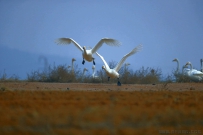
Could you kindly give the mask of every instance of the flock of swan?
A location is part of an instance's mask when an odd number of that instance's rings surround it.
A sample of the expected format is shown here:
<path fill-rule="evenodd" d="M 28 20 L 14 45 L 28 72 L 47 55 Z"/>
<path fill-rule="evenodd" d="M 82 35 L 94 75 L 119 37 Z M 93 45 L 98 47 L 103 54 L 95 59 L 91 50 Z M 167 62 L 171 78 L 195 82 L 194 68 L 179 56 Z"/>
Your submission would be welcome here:
<path fill-rule="evenodd" d="M 173 62 L 177 62 L 177 68 L 175 72 L 175 76 L 178 77 L 182 75 L 188 76 L 190 79 L 191 80 L 197 82 L 198 82 L 203 80 L 203 66 L 202 62 L 203 64 L 203 59 L 200 59 L 200 63 L 201 67 L 200 71 L 199 71 L 195 69 L 194 70 L 191 62 L 187 62 L 184 66 L 183 64 L 182 70 L 180 73 L 180 66 L 179 61 L 176 57 L 173 61 Z M 187 66 L 190 66 L 190 68 L 187 68 Z"/>
<path fill-rule="evenodd" d="M 119 81 L 119 77 L 120 77 L 118 72 L 127 58 L 136 53 L 142 49 L 142 45 L 139 45 L 130 51 L 130 52 L 123 56 L 123 57 L 120 61 L 114 68 L 110 68 L 103 56 L 101 55 L 97 52 L 99 49 L 104 43 L 110 46 L 120 46 L 121 44 L 119 41 L 111 38 L 102 38 L 93 48 L 87 49 L 86 50 L 86 46 L 81 47 L 76 41 L 71 38 L 58 38 L 56 41 L 57 44 L 63 44 L 67 45 L 72 43 L 73 44 L 82 52 L 83 61 L 82 62 L 83 66 L 85 64 L 85 60 L 89 62 L 93 62 L 93 67 L 92 65 L 93 72 L 92 77 L 99 80 L 100 79 L 102 79 L 100 77 L 95 75 L 95 61 L 93 55 L 94 54 L 95 54 L 100 57 L 104 64 L 102 67 L 102 68 L 106 73 L 108 77 L 108 82 L 110 78 L 117 78 L 118 82 L 117 81 L 117 85 L 121 86 L 121 82 Z M 182 68 L 182 70 L 180 73 L 180 66 L 179 61 L 176 57 L 173 61 L 173 62 L 177 62 L 177 69 L 175 72 L 175 76 L 177 77 L 183 75 L 187 76 L 193 81 L 194 81 L 198 82 L 203 80 L 203 59 L 200 60 L 201 66 L 201 72 L 195 69 L 194 70 L 191 62 L 187 62 Z M 72 66 L 67 67 L 69 68 L 71 67 L 72 74 L 74 71 L 73 66 L 73 62 L 76 61 L 73 57 L 72 62 Z M 85 67 L 83 71 L 83 76 L 84 76 L 86 71 L 88 71 Z M 129 65 L 131 64 L 127 63 L 125 64 L 125 68 Z M 186 67 L 190 66 L 190 68 L 188 68 Z"/>
<path fill-rule="evenodd" d="M 95 75 L 95 63 L 93 55 L 94 54 L 98 55 L 100 57 L 104 64 L 102 67 L 105 71 L 108 76 L 108 82 L 110 78 L 117 78 L 118 82 L 117 81 L 117 85 L 121 86 L 121 84 L 119 80 L 119 74 L 118 72 L 127 58 L 132 55 L 141 50 L 142 49 L 142 45 L 139 45 L 132 50 L 130 52 L 123 56 L 123 57 L 117 65 L 112 69 L 109 66 L 102 55 L 101 55 L 97 52 L 99 49 L 104 43 L 110 46 L 119 46 L 122 44 L 119 41 L 111 38 L 103 38 L 91 49 L 86 49 L 86 47 L 81 47 L 76 41 L 71 38 L 60 38 L 56 40 L 57 45 L 58 44 L 69 44 L 73 43 L 82 53 L 83 59 L 82 63 L 83 65 L 85 64 L 85 60 L 89 62 L 92 62 L 93 60 L 93 68 L 92 66 L 93 72 L 93 77 L 98 78 L 100 77 L 96 76 Z M 72 59 L 72 73 L 73 71 L 73 63 L 75 60 L 76 59 Z M 87 69 L 84 69 L 83 72 L 83 76 L 86 70 L 87 72 Z"/>

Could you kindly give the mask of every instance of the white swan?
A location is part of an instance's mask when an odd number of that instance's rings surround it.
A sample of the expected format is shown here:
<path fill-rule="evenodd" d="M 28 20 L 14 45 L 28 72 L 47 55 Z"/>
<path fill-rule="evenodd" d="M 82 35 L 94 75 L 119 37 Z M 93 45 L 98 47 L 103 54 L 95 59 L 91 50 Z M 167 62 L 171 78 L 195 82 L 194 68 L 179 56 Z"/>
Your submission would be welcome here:
<path fill-rule="evenodd" d="M 109 82 L 109 78 L 116 78 L 118 79 L 118 83 L 116 84 L 121 85 L 120 81 L 119 80 L 119 74 L 118 72 L 120 69 L 125 60 L 130 56 L 134 54 L 142 49 L 142 45 L 140 45 L 138 46 L 132 50 L 132 51 L 125 55 L 124 56 L 116 66 L 115 68 L 111 69 L 110 68 L 106 61 L 104 60 L 103 56 L 102 56 L 98 53 L 96 53 L 102 60 L 105 65 L 102 66 L 102 70 L 103 68 L 108 76 L 108 80 Z"/>
<path fill-rule="evenodd" d="M 95 65 L 92 66 L 93 73 L 92 74 L 92 78 L 97 80 L 101 80 L 101 78 L 100 77 L 95 75 Z"/>
<path fill-rule="evenodd" d="M 128 73 L 129 75 L 129 71 L 127 71 L 127 66 L 131 65 L 129 64 L 131 63 L 125 63 L 124 66 L 125 64 L 124 73 Z"/>
<path fill-rule="evenodd" d="M 200 63 L 201 67 L 200 71 L 203 72 L 203 59 L 200 59 Z"/>
<path fill-rule="evenodd" d="M 74 61 L 76 61 L 76 59 L 74 58 L 72 58 L 72 62 L 71 67 L 69 64 L 68 69 L 71 68 L 71 71 L 73 75 L 74 73 Z"/>
<path fill-rule="evenodd" d="M 185 65 L 185 66 L 190 65 L 190 71 L 188 73 L 189 78 L 193 81 L 197 81 L 195 82 L 200 81 L 203 79 L 203 73 L 202 72 L 195 69 L 193 69 L 193 67 L 191 63 L 192 62 L 187 62 Z"/>
<path fill-rule="evenodd" d="M 82 76 L 83 78 L 87 70 L 88 72 L 88 70 L 86 67 L 85 69 L 84 67 Z"/>
<path fill-rule="evenodd" d="M 190 70 L 191 69 L 186 68 L 188 67 L 184 65 L 182 68 L 182 72 L 181 74 L 179 70 L 180 68 L 179 60 L 176 58 L 172 61 L 175 62 L 177 62 L 177 68 L 175 72 L 175 76 L 180 76 L 182 74 L 183 75 L 187 75 Z"/>
<path fill-rule="evenodd" d="M 58 38 L 60 39 L 56 40 L 56 43 L 59 44 L 68 44 L 73 43 L 78 49 L 82 51 L 82 52 L 83 59 L 82 64 L 84 64 L 86 59 L 89 62 L 93 61 L 94 66 L 95 64 L 95 63 L 93 55 L 103 44 L 104 43 L 108 44 L 106 45 L 115 46 L 119 46 L 121 43 L 118 41 L 114 39 L 108 38 L 103 38 L 91 49 L 87 50 L 85 46 L 83 47 L 82 47 L 75 41 L 71 38 Z"/>

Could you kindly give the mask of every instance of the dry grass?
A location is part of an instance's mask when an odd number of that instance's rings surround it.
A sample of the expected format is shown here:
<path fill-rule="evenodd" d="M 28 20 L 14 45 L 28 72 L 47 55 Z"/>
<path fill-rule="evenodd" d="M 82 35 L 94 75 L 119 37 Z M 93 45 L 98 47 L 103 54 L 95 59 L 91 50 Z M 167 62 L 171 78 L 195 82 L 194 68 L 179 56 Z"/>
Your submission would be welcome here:
<path fill-rule="evenodd" d="M 178 91 L 171 91 L 167 90 L 159 91 L 83 91 L 41 90 L 28 90 L 12 90 L 0 91 L 0 134 L 13 134 L 17 135 L 28 134 L 46 134 L 50 135 L 63 134 L 67 135 L 78 134 L 102 134 L 100 135 L 108 134 L 112 135 L 123 134 L 158 134 L 164 131 L 169 131 L 188 130 L 186 131 L 197 130 L 200 132 L 203 126 L 203 110 L 202 106 L 203 102 L 203 92 L 198 90 Z M 5 84 L 8 90 L 10 88 Z M 172 133 L 176 135 L 180 133 Z"/>

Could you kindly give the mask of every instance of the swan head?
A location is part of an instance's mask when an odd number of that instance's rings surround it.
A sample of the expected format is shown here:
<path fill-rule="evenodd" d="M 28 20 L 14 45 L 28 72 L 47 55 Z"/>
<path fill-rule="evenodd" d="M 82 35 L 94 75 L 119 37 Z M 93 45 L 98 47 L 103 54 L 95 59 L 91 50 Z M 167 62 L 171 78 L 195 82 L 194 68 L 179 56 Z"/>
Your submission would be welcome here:
<path fill-rule="evenodd" d="M 191 65 L 191 62 L 187 62 L 185 65 L 185 66 L 190 65 Z"/>
<path fill-rule="evenodd" d="M 125 66 L 129 66 L 131 64 L 129 63 L 125 63 Z"/>
<path fill-rule="evenodd" d="M 86 69 L 85 67 L 83 71 L 88 71 L 87 67 Z"/>
<path fill-rule="evenodd" d="M 185 65 L 181 68 L 185 69 L 183 68 L 188 68 L 188 65 Z"/>
<path fill-rule="evenodd" d="M 176 57 L 173 61 L 173 62 L 176 61 L 177 63 L 178 59 Z"/>
<path fill-rule="evenodd" d="M 74 58 L 72 58 L 72 62 L 75 61 L 77 60 Z"/>
<path fill-rule="evenodd" d="M 86 46 L 83 46 L 83 49 L 86 50 Z"/>

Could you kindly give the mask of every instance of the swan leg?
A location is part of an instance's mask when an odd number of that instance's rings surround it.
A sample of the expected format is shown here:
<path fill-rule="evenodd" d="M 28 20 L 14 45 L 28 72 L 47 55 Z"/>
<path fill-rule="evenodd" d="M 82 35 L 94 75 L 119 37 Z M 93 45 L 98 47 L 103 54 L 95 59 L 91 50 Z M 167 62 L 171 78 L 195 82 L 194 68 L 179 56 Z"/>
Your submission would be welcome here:
<path fill-rule="evenodd" d="M 118 79 L 117 86 L 121 86 L 121 84 L 119 80 L 119 77 Z"/>
<path fill-rule="evenodd" d="M 110 78 L 111 77 L 108 77 L 108 82 Z"/>
<path fill-rule="evenodd" d="M 93 62 L 94 66 L 95 65 L 95 61 L 94 60 L 95 58 L 92 58 Z"/>
<path fill-rule="evenodd" d="M 84 65 L 85 62 L 83 58 L 82 64 Z"/>

